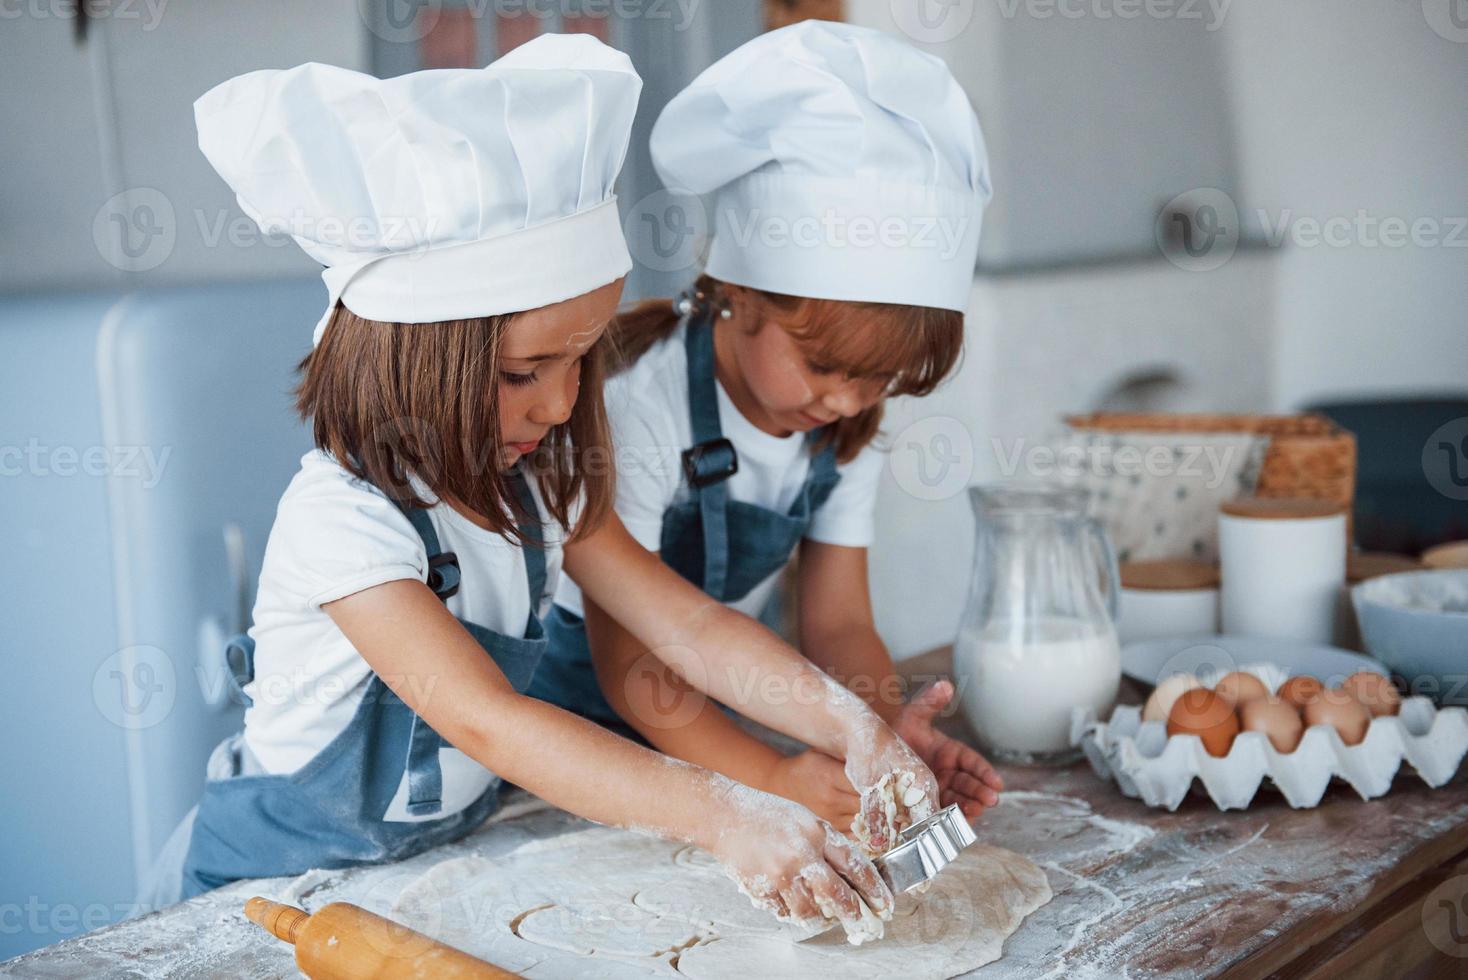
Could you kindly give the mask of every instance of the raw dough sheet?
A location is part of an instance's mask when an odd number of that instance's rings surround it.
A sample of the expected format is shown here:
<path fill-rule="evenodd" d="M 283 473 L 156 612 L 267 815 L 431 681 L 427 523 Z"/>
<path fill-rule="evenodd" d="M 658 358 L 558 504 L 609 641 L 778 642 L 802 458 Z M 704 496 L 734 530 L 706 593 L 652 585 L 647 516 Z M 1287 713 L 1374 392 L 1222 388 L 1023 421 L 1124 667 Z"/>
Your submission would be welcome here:
<path fill-rule="evenodd" d="M 586 824 L 586 828 L 546 840 L 533 840 L 498 858 L 458 857 L 436 864 L 402 890 L 391 912 L 395 920 L 505 968 L 532 978 L 679 976 L 697 978 L 749 977 L 949 978 L 977 968 L 1002 956 L 1004 941 L 1030 913 L 1051 900 L 1046 872 L 1019 854 L 980 843 L 972 846 L 920 896 L 903 896 L 883 940 L 860 947 L 849 945 L 839 926 L 812 939 L 751 906 L 710 857 L 695 848 Z"/>

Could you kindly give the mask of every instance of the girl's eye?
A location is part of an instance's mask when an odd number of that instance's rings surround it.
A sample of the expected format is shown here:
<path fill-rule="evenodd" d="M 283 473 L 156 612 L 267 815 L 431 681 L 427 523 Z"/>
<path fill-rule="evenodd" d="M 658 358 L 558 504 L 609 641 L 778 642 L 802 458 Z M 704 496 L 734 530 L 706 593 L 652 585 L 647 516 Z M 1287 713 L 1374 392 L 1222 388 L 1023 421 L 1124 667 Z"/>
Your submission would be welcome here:
<path fill-rule="evenodd" d="M 517 374 L 506 372 L 501 372 L 501 379 L 507 384 L 514 386 L 524 386 L 533 384 L 536 380 L 534 372 L 527 374 Z"/>
<path fill-rule="evenodd" d="M 829 375 L 835 373 L 838 369 L 832 366 L 822 364 L 807 360 L 807 367 L 813 373 L 819 375 Z"/>

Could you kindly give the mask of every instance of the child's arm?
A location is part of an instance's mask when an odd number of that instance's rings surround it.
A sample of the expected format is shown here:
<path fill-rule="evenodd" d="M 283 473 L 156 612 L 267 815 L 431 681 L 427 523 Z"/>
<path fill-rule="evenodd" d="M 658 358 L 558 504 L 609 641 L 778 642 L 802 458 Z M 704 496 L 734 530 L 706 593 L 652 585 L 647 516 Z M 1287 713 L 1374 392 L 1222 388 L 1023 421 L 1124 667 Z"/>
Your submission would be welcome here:
<path fill-rule="evenodd" d="M 989 762 L 976 750 L 936 730 L 933 720 L 954 696 L 952 685 L 945 680 L 918 693 L 908 705 L 900 697 L 901 686 L 889 653 L 876 630 L 871 605 L 866 548 L 840 546 L 805 540 L 801 545 L 798 579 L 799 629 L 801 648 L 805 655 L 869 702 L 935 772 L 943 791 L 942 804 L 959 803 L 968 816 L 977 816 L 985 807 L 995 805 L 1004 782 Z"/>
<path fill-rule="evenodd" d="M 565 547 L 565 569 L 591 601 L 606 611 L 682 678 L 717 700 L 740 706 L 750 718 L 844 761 L 849 780 L 861 794 L 866 826 L 891 831 L 877 787 L 884 777 L 910 771 L 916 779 L 915 787 L 932 807 L 938 802 L 938 785 L 927 766 L 865 703 L 817 668 L 765 627 L 702 593 L 634 540 L 614 513 L 590 537 Z M 878 832 L 865 844 L 879 850 L 888 845 L 887 832 Z M 762 695 L 751 699 L 751 688 Z"/>
<path fill-rule="evenodd" d="M 802 807 L 737 784 L 727 778 L 644 749 L 546 703 L 518 694 L 486 653 L 422 582 L 397 579 L 322 606 L 380 678 L 439 734 L 494 773 L 561 807 L 601 823 L 646 830 L 708 849 L 757 903 L 778 915 L 807 921 L 830 916 L 853 928 L 861 921 L 857 893 L 879 914 L 892 908 L 892 895 L 871 864 L 827 824 Z"/>
<path fill-rule="evenodd" d="M 803 804 L 842 831 L 851 826 L 860 801 L 846 776 L 841 762 L 819 751 L 809 750 L 788 758 L 744 730 L 716 704 L 688 684 L 589 599 L 584 599 L 586 627 L 598 681 L 610 704 L 624 720 L 660 751 L 724 774 L 743 783 Z M 750 688 L 747 697 L 760 697 L 758 686 Z M 743 700 L 730 706 L 744 712 Z"/>

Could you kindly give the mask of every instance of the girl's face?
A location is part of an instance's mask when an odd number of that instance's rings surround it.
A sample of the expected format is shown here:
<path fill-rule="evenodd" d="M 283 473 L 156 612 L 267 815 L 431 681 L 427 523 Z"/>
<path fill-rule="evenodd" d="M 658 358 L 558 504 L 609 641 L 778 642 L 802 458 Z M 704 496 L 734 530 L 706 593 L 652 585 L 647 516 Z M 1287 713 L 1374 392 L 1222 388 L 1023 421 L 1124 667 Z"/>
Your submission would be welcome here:
<path fill-rule="evenodd" d="M 817 355 L 807 352 L 802 345 L 778 320 L 776 312 L 741 291 L 732 291 L 734 316 L 727 331 L 729 348 L 739 377 L 732 379 L 736 387 L 742 386 L 762 418 L 749 418 L 758 427 L 783 431 L 807 432 L 841 419 L 856 416 L 884 398 L 889 379 L 878 377 L 850 378 L 837 366 L 821 363 Z"/>
<path fill-rule="evenodd" d="M 551 430 L 569 420 L 578 397 L 582 360 L 602 335 L 617 308 L 625 279 L 620 279 L 594 291 L 563 302 L 515 316 L 500 342 L 499 391 L 500 435 L 506 469 L 533 450 Z"/>

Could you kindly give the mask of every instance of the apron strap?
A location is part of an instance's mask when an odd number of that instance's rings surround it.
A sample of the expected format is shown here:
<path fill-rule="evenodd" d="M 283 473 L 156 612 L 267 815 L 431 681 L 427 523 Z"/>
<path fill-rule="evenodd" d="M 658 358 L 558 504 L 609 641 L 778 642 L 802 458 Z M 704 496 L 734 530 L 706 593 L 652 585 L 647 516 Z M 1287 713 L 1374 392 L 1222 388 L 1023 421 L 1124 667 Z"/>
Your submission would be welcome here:
<path fill-rule="evenodd" d="M 828 480 L 837 472 L 836 440 L 832 439 L 829 444 L 817 453 L 812 453 L 807 485 Z M 813 451 L 817 443 L 826 431 L 826 426 L 812 431 L 808 434 L 806 442 L 808 449 Z"/>
<path fill-rule="evenodd" d="M 442 772 L 437 752 L 447 743 L 420 715 L 413 713 L 405 765 L 408 778 L 407 813 L 412 816 L 430 816 L 442 810 Z M 538 611 L 545 589 L 547 575 L 543 541 L 544 531 L 540 512 L 522 468 L 516 467 L 510 478 L 521 512 L 517 526 L 525 543 L 521 550 L 526 564 L 530 609 L 526 632 L 531 635 L 538 626 Z M 441 600 L 445 600 L 457 592 L 460 584 L 460 570 L 455 553 L 443 551 L 426 509 L 403 509 L 423 541 L 429 562 L 429 583 Z"/>
<path fill-rule="evenodd" d="M 530 618 L 535 621 L 545 593 L 547 574 L 543 519 L 522 466 L 517 466 L 510 477 L 522 512 L 517 527 L 524 543 L 521 550 L 526 566 L 530 605 Z"/>
<path fill-rule="evenodd" d="M 408 781 L 407 813 L 412 816 L 430 816 L 442 810 L 442 774 L 438 753 L 444 741 L 416 712 L 412 714 L 405 765 Z M 429 566 L 427 582 L 442 602 L 457 592 L 460 584 L 460 572 L 456 554 L 442 551 L 440 542 L 427 510 L 400 506 L 424 544 Z"/>
<path fill-rule="evenodd" d="M 729 546 L 727 528 L 728 478 L 738 471 L 738 459 L 732 443 L 723 436 L 718 413 L 712 319 L 706 314 L 689 318 L 686 327 L 685 347 L 687 356 L 690 416 L 694 445 L 683 454 L 685 477 L 699 504 L 704 556 L 703 590 L 712 595 L 722 595 L 727 581 L 729 561 Z"/>

